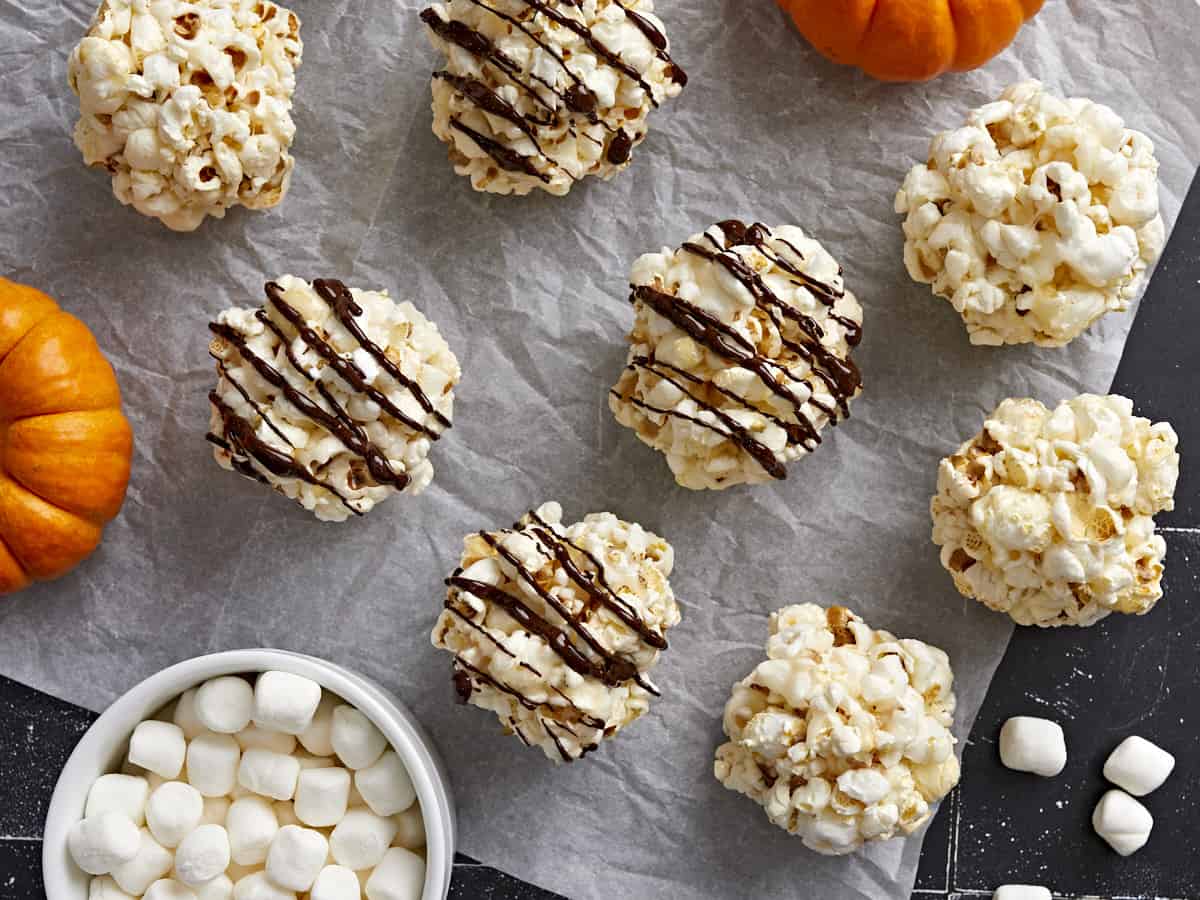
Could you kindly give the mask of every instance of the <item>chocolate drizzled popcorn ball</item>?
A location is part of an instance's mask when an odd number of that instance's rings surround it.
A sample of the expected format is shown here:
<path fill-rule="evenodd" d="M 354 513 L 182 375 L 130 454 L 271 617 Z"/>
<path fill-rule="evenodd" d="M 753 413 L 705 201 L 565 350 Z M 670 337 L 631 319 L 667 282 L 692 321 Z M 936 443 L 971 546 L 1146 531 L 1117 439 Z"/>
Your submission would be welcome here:
<path fill-rule="evenodd" d="M 663 539 L 610 513 L 591 514 L 575 525 L 563 526 L 561 506 L 550 502 L 525 516 L 513 529 L 467 536 L 460 566 L 447 581 L 449 588 L 444 610 L 432 634 L 433 645 L 454 654 L 454 684 L 462 701 L 494 712 L 506 730 L 558 763 L 578 760 L 647 711 L 651 697 L 660 693 L 647 675 L 666 646 L 665 632 L 681 620 L 669 579 L 673 566 L 673 548 Z"/>
<path fill-rule="evenodd" d="M 934 293 L 950 302 L 964 319 L 972 344 L 995 345 L 1032 342 L 1050 348 L 1067 344 L 1107 312 L 1124 311 L 1142 290 L 1150 267 L 1164 249 L 1165 231 L 1159 212 L 1157 165 L 1152 142 L 1142 133 L 1126 128 L 1121 118 L 1108 107 L 1078 98 L 1063 100 L 1046 93 L 1040 82 L 1028 81 L 1010 86 L 999 99 L 969 113 L 966 126 L 935 136 L 927 163 L 912 168 L 896 198 L 896 211 L 905 215 L 905 263 L 913 280 L 931 285 Z"/>
<path fill-rule="evenodd" d="M 786 478 L 785 465 L 816 449 L 825 426 L 849 415 L 849 402 L 861 392 L 862 378 L 849 353 L 861 340 L 863 312 L 857 300 L 844 286 L 841 268 L 819 243 L 792 226 L 769 227 L 729 220 L 687 240 L 680 249 L 644 255 L 634 263 L 631 278 L 635 319 L 627 365 L 610 394 L 609 405 L 619 423 L 634 430 L 644 443 L 664 453 L 678 483 L 691 489 L 719 489 Z"/>
<path fill-rule="evenodd" d="M 687 75 L 670 57 L 665 29 L 650 0 L 453 0 L 434 4 L 421 13 L 435 48 L 445 55 L 444 67 L 432 75 L 434 133 L 447 144 L 456 173 L 469 176 L 475 190 L 524 196 L 536 188 L 561 196 L 576 182 L 590 174 L 609 179 L 628 165 L 634 148 L 646 137 L 649 112 L 682 91 Z"/>
<path fill-rule="evenodd" d="M 941 547 L 941 561 L 961 593 L 1011 617 L 1020 625 L 1091 625 L 1113 612 L 1144 614 L 1160 599 L 1165 541 L 1155 533 L 1154 514 L 1171 509 L 1179 470 L 1176 435 L 1170 425 L 1133 416 L 1132 401 L 1119 396 L 1081 395 L 1051 410 L 1033 399 L 1006 399 L 986 421 L 981 432 L 940 463 L 937 493 L 931 504 L 934 543 Z"/>
<path fill-rule="evenodd" d="M 287 190 L 294 162 L 288 152 L 295 134 L 290 103 L 302 54 L 297 15 L 266 0 L 103 0 L 89 31 L 69 57 L 69 82 L 80 98 L 81 117 L 75 129 L 75 142 L 88 164 L 111 172 L 114 194 L 122 202 L 178 231 L 193 231 L 209 216 L 221 219 L 229 207 L 240 205 L 260 210 L 279 204 Z"/>
<path fill-rule="evenodd" d="M 335 280 L 304 281 L 288 275 L 266 285 L 267 302 L 261 309 L 226 309 L 209 328 L 215 336 L 209 349 L 218 366 L 219 384 L 209 396 L 212 407 L 210 440 L 219 464 L 268 485 L 328 522 L 363 514 L 396 492 L 420 493 L 433 479 L 433 467 L 427 458 L 432 445 L 451 424 L 453 390 L 460 377 L 459 363 L 436 327 L 409 303 L 394 303 L 385 292 L 354 290 Z"/>
<path fill-rule="evenodd" d="M 897 639 L 888 632 L 873 630 L 846 608 L 805 604 L 786 607 L 771 615 L 766 660 L 734 687 L 724 713 L 724 730 L 730 741 L 717 749 L 714 771 L 718 781 L 760 803 L 771 822 L 797 836 L 811 849 L 828 856 L 849 853 L 867 842 L 912 833 L 932 815 L 931 805 L 946 795 L 959 780 L 959 768 L 950 729 L 956 702 L 948 656 L 941 650 L 914 639 Z"/>

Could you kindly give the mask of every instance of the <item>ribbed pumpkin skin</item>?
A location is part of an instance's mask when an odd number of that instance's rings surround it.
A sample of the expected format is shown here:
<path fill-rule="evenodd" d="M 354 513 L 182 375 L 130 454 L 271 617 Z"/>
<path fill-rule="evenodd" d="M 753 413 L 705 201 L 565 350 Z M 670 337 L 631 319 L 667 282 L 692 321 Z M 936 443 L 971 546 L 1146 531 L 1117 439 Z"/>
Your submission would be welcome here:
<path fill-rule="evenodd" d="M 97 547 L 105 524 L 117 515 L 123 502 L 130 473 L 133 434 L 120 408 L 120 394 L 114 373 L 86 326 L 37 290 L 0 278 L 0 595 L 20 590 L 33 581 L 57 578 L 75 567 Z"/>
<path fill-rule="evenodd" d="M 928 80 L 948 71 L 966 71 L 983 65 L 1010 44 L 1023 24 L 1040 10 L 1045 0 L 778 0 L 779 5 L 792 17 L 802 34 L 823 54 L 835 62 L 856 66 L 878 80 L 907 82 Z"/>

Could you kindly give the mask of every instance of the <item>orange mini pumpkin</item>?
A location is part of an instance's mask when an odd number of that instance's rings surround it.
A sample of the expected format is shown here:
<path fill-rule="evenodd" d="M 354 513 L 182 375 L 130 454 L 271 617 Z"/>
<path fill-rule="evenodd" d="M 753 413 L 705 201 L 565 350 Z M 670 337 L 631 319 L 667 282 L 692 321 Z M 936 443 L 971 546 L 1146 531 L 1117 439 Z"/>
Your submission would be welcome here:
<path fill-rule="evenodd" d="M 99 544 L 104 526 L 120 511 L 130 475 L 133 433 L 120 408 L 120 394 L 115 375 L 88 328 L 40 291 L 0 278 L 0 594 L 17 591 L 33 581 L 59 578 L 88 556 Z"/>
<path fill-rule="evenodd" d="M 963 71 L 980 67 L 1010 44 L 1023 24 L 1039 11 L 1045 0 L 777 0 L 792 17 L 803 35 L 823 54 L 835 62 L 857 66 L 871 76 L 884 81 L 924 81 L 950 70 Z"/>

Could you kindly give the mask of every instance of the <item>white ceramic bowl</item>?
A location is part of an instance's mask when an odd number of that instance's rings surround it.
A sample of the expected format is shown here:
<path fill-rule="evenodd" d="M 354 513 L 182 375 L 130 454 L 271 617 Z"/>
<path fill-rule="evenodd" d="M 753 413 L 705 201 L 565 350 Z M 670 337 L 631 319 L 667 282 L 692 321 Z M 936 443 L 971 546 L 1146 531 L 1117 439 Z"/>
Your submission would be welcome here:
<path fill-rule="evenodd" d="M 450 888 L 457 826 L 446 773 L 429 739 L 410 712 L 394 696 L 370 680 L 330 662 L 292 652 L 270 649 L 252 649 L 223 652 L 187 660 L 153 675 L 122 696 L 100 716 L 73 751 L 57 782 L 44 827 L 43 870 L 47 900 L 87 900 L 90 877 L 74 866 L 67 849 L 67 833 L 83 814 L 89 788 L 100 775 L 120 770 L 133 729 L 185 691 L 215 676 L 278 670 L 309 677 L 360 710 L 382 731 L 407 767 L 418 796 L 426 828 L 427 862 L 423 900 L 444 900 Z"/>

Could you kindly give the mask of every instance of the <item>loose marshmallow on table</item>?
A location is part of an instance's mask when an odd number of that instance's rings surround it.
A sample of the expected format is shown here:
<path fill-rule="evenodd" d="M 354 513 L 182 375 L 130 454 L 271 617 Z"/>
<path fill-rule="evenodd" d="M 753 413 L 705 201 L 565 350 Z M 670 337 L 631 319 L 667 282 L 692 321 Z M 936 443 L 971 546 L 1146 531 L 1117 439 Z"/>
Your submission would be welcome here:
<path fill-rule="evenodd" d="M 68 836 L 68 847 L 72 857 L 81 870 L 92 875 L 102 875 L 110 873 L 114 868 L 134 858 L 139 850 L 141 840 L 138 826 L 124 814 L 113 812 L 106 812 L 95 816 L 85 818 L 74 825 Z"/>
<path fill-rule="evenodd" d="M 156 841 L 148 829 L 142 829 L 140 833 L 140 844 L 136 855 L 130 860 L 113 869 L 111 875 L 122 890 L 141 897 L 153 882 L 166 876 L 171 870 L 173 863 L 173 853 Z"/>
<path fill-rule="evenodd" d="M 387 746 L 387 739 L 371 722 L 363 713 L 348 705 L 341 705 L 334 710 L 332 718 L 331 735 L 331 743 L 335 753 L 346 767 L 357 770 L 369 767 L 380 758 Z"/>
<path fill-rule="evenodd" d="M 426 836 L 420 805 L 414 802 L 408 809 L 397 815 L 392 817 L 397 826 L 397 833 L 393 841 L 393 845 L 415 850 L 426 845 Z"/>
<path fill-rule="evenodd" d="M 276 731 L 271 731 L 261 728 L 256 725 L 251 725 L 234 736 L 242 749 L 266 749 L 277 753 L 290 754 L 294 752 L 297 740 L 296 736 Z"/>
<path fill-rule="evenodd" d="M 189 742 L 186 758 L 186 777 L 189 783 L 205 797 L 219 797 L 227 795 L 232 791 L 237 781 L 237 774 L 241 753 L 239 744 L 232 735 L 207 732 L 197 736 Z"/>
<path fill-rule="evenodd" d="M 346 813 L 351 783 L 350 773 L 340 767 L 302 769 L 298 779 L 294 804 L 294 812 L 298 820 L 306 825 L 314 827 L 332 827 L 339 823 Z M 361 770 L 360 775 L 371 770 Z"/>
<path fill-rule="evenodd" d="M 110 876 L 93 877 L 89 884 L 88 900 L 135 900 L 133 896 L 122 890 Z"/>
<path fill-rule="evenodd" d="M 266 860 L 269 848 L 280 826 L 273 804 L 259 796 L 248 796 L 237 800 L 231 805 L 225 823 L 231 847 L 231 857 L 235 863 L 246 866 L 262 864 Z"/>
<path fill-rule="evenodd" d="M 1067 756 L 1065 738 L 1062 728 L 1057 723 L 1041 718 L 1020 716 L 1007 719 L 1000 732 L 999 749 L 1002 763 L 1009 769 L 1050 777 L 1058 775 L 1065 767 Z"/>
<path fill-rule="evenodd" d="M 1049 889 L 1040 886 L 1020 885 L 1006 885 L 998 888 L 993 895 L 993 900 L 1051 900 L 1052 895 Z"/>
<path fill-rule="evenodd" d="M 267 796 L 277 800 L 289 800 L 293 797 L 301 765 L 293 756 L 276 753 L 268 750 L 250 749 L 243 754 L 238 771 L 238 781 L 241 786 L 257 794 Z"/>
<path fill-rule="evenodd" d="M 361 900 L 361 890 L 360 881 L 354 871 L 339 865 L 331 865 L 322 869 L 312 887 L 309 894 L 310 900 Z"/>
<path fill-rule="evenodd" d="M 388 750 L 376 763 L 355 773 L 354 779 L 355 785 L 366 804 L 377 815 L 390 816 L 409 808 L 416 799 L 415 789 L 405 766 L 394 751 Z"/>
<path fill-rule="evenodd" d="M 1124 789 L 1133 796 L 1140 797 L 1152 792 L 1161 786 L 1173 770 L 1175 763 L 1174 756 L 1156 745 L 1138 736 L 1129 736 L 1110 754 L 1104 766 L 1103 774 L 1106 779 Z"/>
<path fill-rule="evenodd" d="M 280 829 L 272 843 L 267 857 L 266 872 L 269 879 L 276 885 L 300 892 L 308 891 L 328 859 L 329 853 L 329 842 L 323 834 L 316 830 L 290 825 Z"/>
<path fill-rule="evenodd" d="M 208 681 L 198 689 L 193 702 L 195 715 L 207 730 L 218 733 L 234 734 L 247 727 L 250 722 L 254 707 L 254 692 L 248 681 L 236 676 L 222 676 Z"/>
<path fill-rule="evenodd" d="M 365 893 L 368 900 L 421 900 L 425 876 L 425 861 L 418 855 L 403 848 L 393 848 L 388 851 L 367 880 Z"/>
<path fill-rule="evenodd" d="M 181 782 L 166 782 L 151 794 L 147 804 L 146 813 L 147 826 L 157 841 L 165 847 L 174 848 L 199 825 L 203 815 L 203 796 L 191 785 Z"/>
<path fill-rule="evenodd" d="M 150 720 L 139 723 L 131 736 L 128 757 L 130 763 L 152 772 L 166 779 L 173 779 L 179 775 L 184 763 L 187 746 L 183 731 L 178 725 Z"/>
<path fill-rule="evenodd" d="M 296 900 L 296 893 L 277 886 L 270 881 L 265 872 L 260 871 L 247 875 L 236 882 L 233 896 L 235 900 Z"/>
<path fill-rule="evenodd" d="M 267 671 L 258 676 L 254 689 L 254 705 L 253 720 L 257 726 L 266 730 L 294 735 L 304 732 L 311 723 L 321 699 L 321 687 L 310 679 L 290 673 L 278 671 Z"/>
<path fill-rule="evenodd" d="M 1144 846 L 1149 838 L 1154 822 L 1152 815 L 1141 803 L 1123 791 L 1113 789 L 1105 793 L 1094 810 L 1092 820 L 1094 830 L 1120 855 L 1129 856 Z"/>
<path fill-rule="evenodd" d="M 200 826 L 190 833 L 178 846 L 175 857 L 175 871 L 179 880 L 191 886 L 198 886 L 208 882 L 225 872 L 231 860 L 231 847 L 226 829 L 220 825 L 211 824 Z"/>
<path fill-rule="evenodd" d="M 85 809 L 85 817 L 95 816 L 107 812 L 116 812 L 124 814 L 140 827 L 145 823 L 145 809 L 150 791 L 149 783 L 144 777 L 120 774 L 106 774 L 97 779 L 90 788 Z"/>
<path fill-rule="evenodd" d="M 174 879 L 161 879 L 151 884 L 144 895 L 143 900 L 196 900 L 196 895 L 190 887 Z"/>
<path fill-rule="evenodd" d="M 334 754 L 331 736 L 334 709 L 343 704 L 340 699 L 332 694 L 324 692 L 312 720 L 307 728 L 296 737 L 307 751 L 317 757 L 328 757 Z"/>
<path fill-rule="evenodd" d="M 351 809 L 332 831 L 329 844 L 333 858 L 338 864 L 356 871 L 371 868 L 382 860 L 397 832 L 397 824 L 390 818 L 380 817 L 366 809 Z"/>

